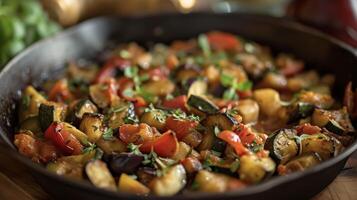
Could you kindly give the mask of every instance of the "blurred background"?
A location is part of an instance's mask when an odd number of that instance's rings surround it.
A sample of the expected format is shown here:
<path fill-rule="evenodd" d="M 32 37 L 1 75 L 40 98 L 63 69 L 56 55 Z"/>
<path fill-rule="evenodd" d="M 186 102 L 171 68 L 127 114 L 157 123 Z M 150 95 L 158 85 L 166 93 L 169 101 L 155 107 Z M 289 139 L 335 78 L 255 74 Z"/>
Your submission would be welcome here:
<path fill-rule="evenodd" d="M 102 15 L 115 15 L 126 16 L 165 13 L 170 13 L 174 12 L 179 13 L 202 12 L 229 13 L 233 12 L 262 14 L 288 18 L 291 20 L 296 20 L 319 29 L 345 42 L 352 46 L 357 47 L 357 0 L 129 0 L 18 0 L 0 0 L 0 69 L 15 55 L 36 41 L 49 36 L 89 18 Z"/>

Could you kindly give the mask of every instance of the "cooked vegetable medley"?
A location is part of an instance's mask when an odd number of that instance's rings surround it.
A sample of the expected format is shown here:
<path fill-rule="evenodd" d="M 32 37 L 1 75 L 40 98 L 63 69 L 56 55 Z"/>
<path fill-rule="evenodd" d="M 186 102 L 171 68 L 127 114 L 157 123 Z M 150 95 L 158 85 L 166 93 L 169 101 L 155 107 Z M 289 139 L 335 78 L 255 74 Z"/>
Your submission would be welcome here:
<path fill-rule="evenodd" d="M 23 92 L 19 110 L 19 128 L 14 141 L 20 153 L 59 175 L 90 181 L 96 187 L 142 195 L 152 194 L 162 196 L 191 192 L 222 192 L 239 189 L 262 182 L 275 176 L 285 175 L 312 167 L 338 154 L 354 140 L 355 130 L 351 122 L 357 115 L 357 93 L 353 93 L 351 83 L 347 86 L 343 104 L 336 102 L 329 92 L 334 82 L 334 76 L 329 74 L 321 75 L 312 70 L 304 70 L 304 62 L 284 53 L 273 57 L 268 48 L 228 33 L 213 31 L 186 41 L 175 41 L 169 45 L 155 44 L 145 49 L 135 43 L 122 44 L 107 50 L 91 61 L 70 62 L 67 67 L 66 74 L 56 81 L 48 81 L 37 90 L 29 85 Z"/>

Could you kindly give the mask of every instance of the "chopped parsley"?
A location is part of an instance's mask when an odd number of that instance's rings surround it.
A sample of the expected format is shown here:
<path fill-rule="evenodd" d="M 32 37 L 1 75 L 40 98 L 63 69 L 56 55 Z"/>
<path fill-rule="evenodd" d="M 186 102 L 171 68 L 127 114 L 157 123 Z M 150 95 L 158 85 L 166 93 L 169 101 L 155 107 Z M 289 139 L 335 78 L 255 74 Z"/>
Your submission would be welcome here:
<path fill-rule="evenodd" d="M 108 141 L 109 140 L 113 140 L 114 139 L 113 136 L 113 129 L 112 128 L 108 128 L 103 134 L 102 137 L 103 139 Z"/>
<path fill-rule="evenodd" d="M 24 95 L 22 98 L 22 104 L 26 110 L 30 105 L 31 97 L 27 95 Z"/>
<path fill-rule="evenodd" d="M 83 149 L 82 152 L 83 153 L 88 153 L 96 149 L 96 144 L 88 142 L 88 146 Z"/>
<path fill-rule="evenodd" d="M 230 166 L 230 171 L 233 173 L 237 172 L 238 168 L 239 170 L 240 164 L 240 160 L 236 159 Z"/>
<path fill-rule="evenodd" d="M 132 144 L 134 143 L 129 143 L 127 146 L 127 147 L 129 151 L 130 152 L 136 155 L 143 155 L 139 149 L 140 146 L 138 145 Z"/>
<path fill-rule="evenodd" d="M 193 115 L 195 114 L 188 115 L 180 109 L 175 109 L 177 110 L 172 110 L 170 113 L 175 119 L 179 120 L 183 120 L 198 121 L 200 120 L 199 116 Z"/>
<path fill-rule="evenodd" d="M 210 57 L 211 53 L 211 50 L 209 42 L 205 34 L 200 34 L 198 37 L 198 44 L 201 49 L 203 53 L 206 57 Z"/>

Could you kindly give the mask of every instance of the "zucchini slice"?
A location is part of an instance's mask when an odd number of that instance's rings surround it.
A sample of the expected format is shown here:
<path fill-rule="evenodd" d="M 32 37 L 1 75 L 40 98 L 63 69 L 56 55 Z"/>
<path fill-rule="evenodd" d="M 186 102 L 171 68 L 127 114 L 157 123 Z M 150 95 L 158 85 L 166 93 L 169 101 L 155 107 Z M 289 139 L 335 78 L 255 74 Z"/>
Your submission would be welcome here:
<path fill-rule="evenodd" d="M 79 129 L 85 133 L 88 137 L 88 141 L 94 143 L 101 138 L 101 137 L 103 133 L 103 120 L 104 116 L 100 114 L 96 113 L 85 113 L 82 118 Z"/>
<path fill-rule="evenodd" d="M 20 128 L 22 130 L 30 130 L 32 133 L 37 134 L 42 133 L 42 130 L 39 123 L 39 117 L 37 116 L 32 116 L 30 117 L 29 117 L 21 123 Z"/>
<path fill-rule="evenodd" d="M 315 153 L 310 153 L 312 154 L 308 154 L 302 155 L 290 161 L 285 165 L 285 169 L 283 173 L 281 172 L 278 173 L 282 175 L 284 174 L 288 174 L 293 172 L 302 171 L 306 169 L 310 168 L 317 165 L 322 162 L 322 160 L 319 155 Z"/>
<path fill-rule="evenodd" d="M 336 121 L 332 119 L 330 119 L 326 125 L 325 126 L 325 127 L 327 130 L 332 132 L 333 133 L 339 134 L 339 135 L 343 134 L 346 130 Z"/>
<path fill-rule="evenodd" d="M 274 159 L 279 163 L 285 163 L 297 155 L 298 155 L 299 151 L 299 146 L 296 141 L 295 139 L 296 135 L 296 131 L 293 129 L 281 129 L 269 135 L 269 136 L 265 144 L 265 149 L 269 150 Z"/>
<path fill-rule="evenodd" d="M 206 114 L 213 114 L 218 112 L 219 110 L 219 108 L 213 103 L 207 99 L 204 98 L 200 96 L 195 95 L 191 94 L 188 99 L 187 104 L 191 107 Z"/>
<path fill-rule="evenodd" d="M 239 175 L 241 180 L 245 181 L 249 183 L 257 183 L 262 181 L 263 180 L 268 178 L 274 173 L 276 166 L 275 162 L 269 157 L 264 158 L 260 158 L 258 157 L 254 154 L 248 154 L 250 155 L 245 155 L 240 158 L 240 166 L 238 170 Z"/>
<path fill-rule="evenodd" d="M 301 147 L 300 154 L 318 153 L 319 156 L 324 160 L 325 160 L 335 155 L 335 142 L 333 138 L 324 134 L 320 133 L 321 134 L 307 135 L 302 135 L 300 141 L 301 139 Z"/>
<path fill-rule="evenodd" d="M 116 186 L 115 181 L 109 170 L 107 166 L 103 161 L 99 160 L 95 160 L 90 162 L 86 165 L 85 170 L 86 174 L 91 182 L 91 183 L 97 187 L 110 190 L 115 191 L 117 187 Z"/>
<path fill-rule="evenodd" d="M 37 116 L 39 110 L 40 104 L 46 102 L 46 100 L 36 89 L 31 86 L 27 86 L 23 93 L 23 94 L 19 109 L 19 121 L 21 122 L 23 121 L 29 117 L 33 116 Z"/>
<path fill-rule="evenodd" d="M 315 107 L 313 104 L 302 102 L 298 102 L 293 108 L 292 112 L 289 117 L 288 123 L 292 123 L 296 122 L 301 119 L 305 118 L 312 115 L 314 111 Z"/>
<path fill-rule="evenodd" d="M 55 121 L 59 122 L 64 120 L 65 116 L 65 106 L 52 102 L 48 102 L 46 103 L 41 103 L 40 107 L 39 108 L 39 121 L 42 131 L 44 131 L 49 127 L 51 123 Z"/>

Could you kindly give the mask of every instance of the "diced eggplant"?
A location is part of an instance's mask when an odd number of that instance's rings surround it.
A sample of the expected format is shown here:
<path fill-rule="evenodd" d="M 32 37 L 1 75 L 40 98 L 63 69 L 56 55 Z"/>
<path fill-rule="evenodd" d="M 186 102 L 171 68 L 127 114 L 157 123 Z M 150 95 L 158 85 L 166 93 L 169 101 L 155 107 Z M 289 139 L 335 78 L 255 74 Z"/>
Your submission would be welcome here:
<path fill-rule="evenodd" d="M 155 168 L 147 167 L 142 167 L 138 169 L 136 175 L 137 173 L 138 179 L 139 181 L 145 185 L 148 186 L 151 181 L 155 178 L 157 174 L 157 170 Z"/>
<path fill-rule="evenodd" d="M 124 102 L 113 108 L 111 108 L 108 113 L 108 118 L 107 122 L 109 127 L 113 129 L 119 128 L 122 125 L 128 122 L 125 121 L 126 118 L 130 118 L 132 119 L 136 118 L 135 109 L 133 104 L 131 103 Z"/>
<path fill-rule="evenodd" d="M 153 95 L 158 96 L 165 96 L 172 93 L 174 91 L 175 87 L 174 83 L 168 79 L 164 78 L 165 79 L 162 79 L 154 81 L 150 81 L 142 85 L 142 89 L 147 92 Z"/>
<path fill-rule="evenodd" d="M 81 80 L 88 83 L 92 82 L 97 74 L 98 70 L 98 68 L 94 65 L 88 66 L 80 66 L 76 63 L 72 62 L 68 64 L 67 73 L 70 78 L 75 79 Z"/>
<path fill-rule="evenodd" d="M 265 144 L 265 149 L 269 150 L 274 159 L 279 163 L 285 163 L 297 155 L 298 155 L 299 151 L 299 146 L 296 141 L 295 139 L 296 135 L 296 131 L 293 129 L 281 129 L 271 134 L 268 138 Z"/>
<path fill-rule="evenodd" d="M 46 102 L 46 99 L 37 91 L 31 86 L 27 86 L 23 93 L 22 99 L 20 103 L 19 114 L 19 121 L 21 122 L 28 118 L 29 117 L 34 116 L 38 116 L 38 109 L 39 111 L 40 104 Z"/>
<path fill-rule="evenodd" d="M 345 131 L 345 129 L 336 121 L 332 119 L 330 120 L 329 120 L 327 124 L 325 126 L 326 129 L 332 132 L 340 135 L 344 133 Z"/>
<path fill-rule="evenodd" d="M 119 191 L 124 192 L 136 194 L 141 195 L 146 195 L 150 193 L 150 189 L 141 183 L 130 176 L 124 173 L 120 176 L 119 180 L 119 184 L 118 185 Z"/>
<path fill-rule="evenodd" d="M 313 104 L 301 102 L 299 102 L 295 105 L 294 106 L 292 112 L 289 117 L 288 123 L 292 123 L 296 122 L 301 119 L 305 118 L 312 115 L 314 111 L 315 107 Z"/>
<path fill-rule="evenodd" d="M 117 138 L 114 137 L 113 139 L 109 140 L 99 139 L 96 143 L 96 145 L 100 147 L 105 153 L 106 154 L 111 154 L 116 153 L 118 154 L 126 151 L 127 147 L 126 147 L 127 145 L 123 142 Z"/>
<path fill-rule="evenodd" d="M 81 99 L 83 100 L 78 100 L 78 101 L 74 103 L 73 107 L 70 112 L 67 118 L 68 118 L 68 121 L 73 122 L 75 122 L 81 120 L 83 115 L 86 113 L 95 113 L 99 110 L 97 108 L 90 100 L 86 99 Z"/>
<path fill-rule="evenodd" d="M 335 155 L 335 142 L 333 138 L 324 134 L 320 133 L 321 134 L 307 135 L 302 135 L 300 141 L 301 139 L 301 149 L 300 154 L 318 153 L 322 159 L 326 160 L 327 159 Z"/>
<path fill-rule="evenodd" d="M 88 137 L 88 141 L 91 142 L 95 143 L 96 141 L 100 139 L 103 133 L 103 115 L 96 113 L 85 113 L 82 118 L 79 129 L 85 133 Z"/>
<path fill-rule="evenodd" d="M 207 82 L 201 79 L 196 79 L 190 86 L 188 90 L 188 95 L 186 96 L 190 97 L 191 95 L 200 96 L 205 95 L 207 91 Z"/>
<path fill-rule="evenodd" d="M 202 135 L 199 131 L 195 130 L 193 130 L 183 138 L 182 137 L 182 141 L 194 148 L 198 146 L 202 141 L 203 136 Z"/>
<path fill-rule="evenodd" d="M 49 127 L 51 123 L 56 121 L 59 122 L 64 120 L 65 116 L 65 106 L 52 102 L 48 102 L 46 103 L 41 103 L 41 104 L 39 108 L 39 121 L 42 131 L 44 131 Z"/>
<path fill-rule="evenodd" d="M 225 113 L 218 113 L 216 114 L 211 114 L 206 117 L 203 121 L 202 123 L 207 129 L 213 133 L 216 126 L 219 130 L 223 131 L 224 130 L 232 130 L 234 125 L 238 124 L 238 122 L 233 118 L 227 114 Z"/>
<path fill-rule="evenodd" d="M 261 158 L 258 157 L 254 154 L 247 154 L 249 155 L 245 155 L 240 158 L 240 166 L 238 170 L 240 178 L 240 179 L 248 183 L 256 183 L 260 182 L 265 179 L 268 178 L 274 173 L 276 166 L 275 162 L 269 157 Z"/>
<path fill-rule="evenodd" d="M 219 110 L 219 108 L 212 102 L 207 99 L 200 96 L 195 95 L 191 94 L 193 95 L 190 95 L 188 100 L 187 103 L 190 107 L 195 109 L 206 114 L 214 114 L 218 112 Z"/>
<path fill-rule="evenodd" d="M 184 168 L 181 164 L 177 164 L 169 169 L 168 170 L 163 176 L 155 178 L 150 182 L 149 187 L 155 195 L 162 196 L 169 196 L 173 195 L 177 193 L 182 189 L 183 189 L 186 184 L 186 172 Z"/>
<path fill-rule="evenodd" d="M 104 162 L 100 160 L 95 160 L 88 163 L 85 168 L 86 174 L 91 182 L 91 183 L 97 187 L 101 188 L 115 191 L 117 187 L 116 186 L 115 181 L 109 170 Z"/>
<path fill-rule="evenodd" d="M 112 102 L 113 102 L 116 100 L 118 100 L 118 96 L 112 96 L 116 98 L 114 99 L 110 98 L 110 95 L 108 95 L 108 85 L 104 84 L 94 84 L 96 85 L 91 85 L 89 88 L 89 94 L 91 99 L 97 106 L 101 108 L 105 108 L 111 106 Z"/>
<path fill-rule="evenodd" d="M 42 132 L 41 128 L 40 127 L 39 120 L 38 116 L 33 116 L 29 117 L 21 123 L 20 128 L 20 129 L 25 130 L 29 130 L 33 133 L 38 134 Z"/>
<path fill-rule="evenodd" d="M 138 168 L 141 164 L 144 159 L 145 158 L 141 155 L 137 155 L 132 153 L 119 153 L 121 154 L 116 154 L 112 155 L 109 161 L 109 167 L 111 171 L 115 174 L 120 175 L 118 174 L 125 173 L 130 174 L 135 173 Z"/>
<path fill-rule="evenodd" d="M 317 165 L 322 161 L 319 155 L 315 153 L 310 153 L 312 154 L 308 154 L 302 155 L 290 161 L 284 166 L 285 170 L 282 172 L 278 171 L 280 175 L 294 173 L 292 172 L 302 171 L 306 169 L 310 168 Z"/>
<path fill-rule="evenodd" d="M 157 109 L 152 109 L 148 111 L 145 111 L 142 115 L 140 119 L 141 122 L 144 123 L 148 124 L 148 125 L 156 128 L 161 131 L 163 131 L 165 127 L 166 117 L 166 115 L 163 110 Z"/>
<path fill-rule="evenodd" d="M 63 129 L 70 133 L 76 138 L 78 139 L 80 143 L 84 145 L 88 145 L 88 136 L 86 134 L 79 130 L 74 126 L 70 124 L 65 122 L 60 122 L 63 123 Z"/>

